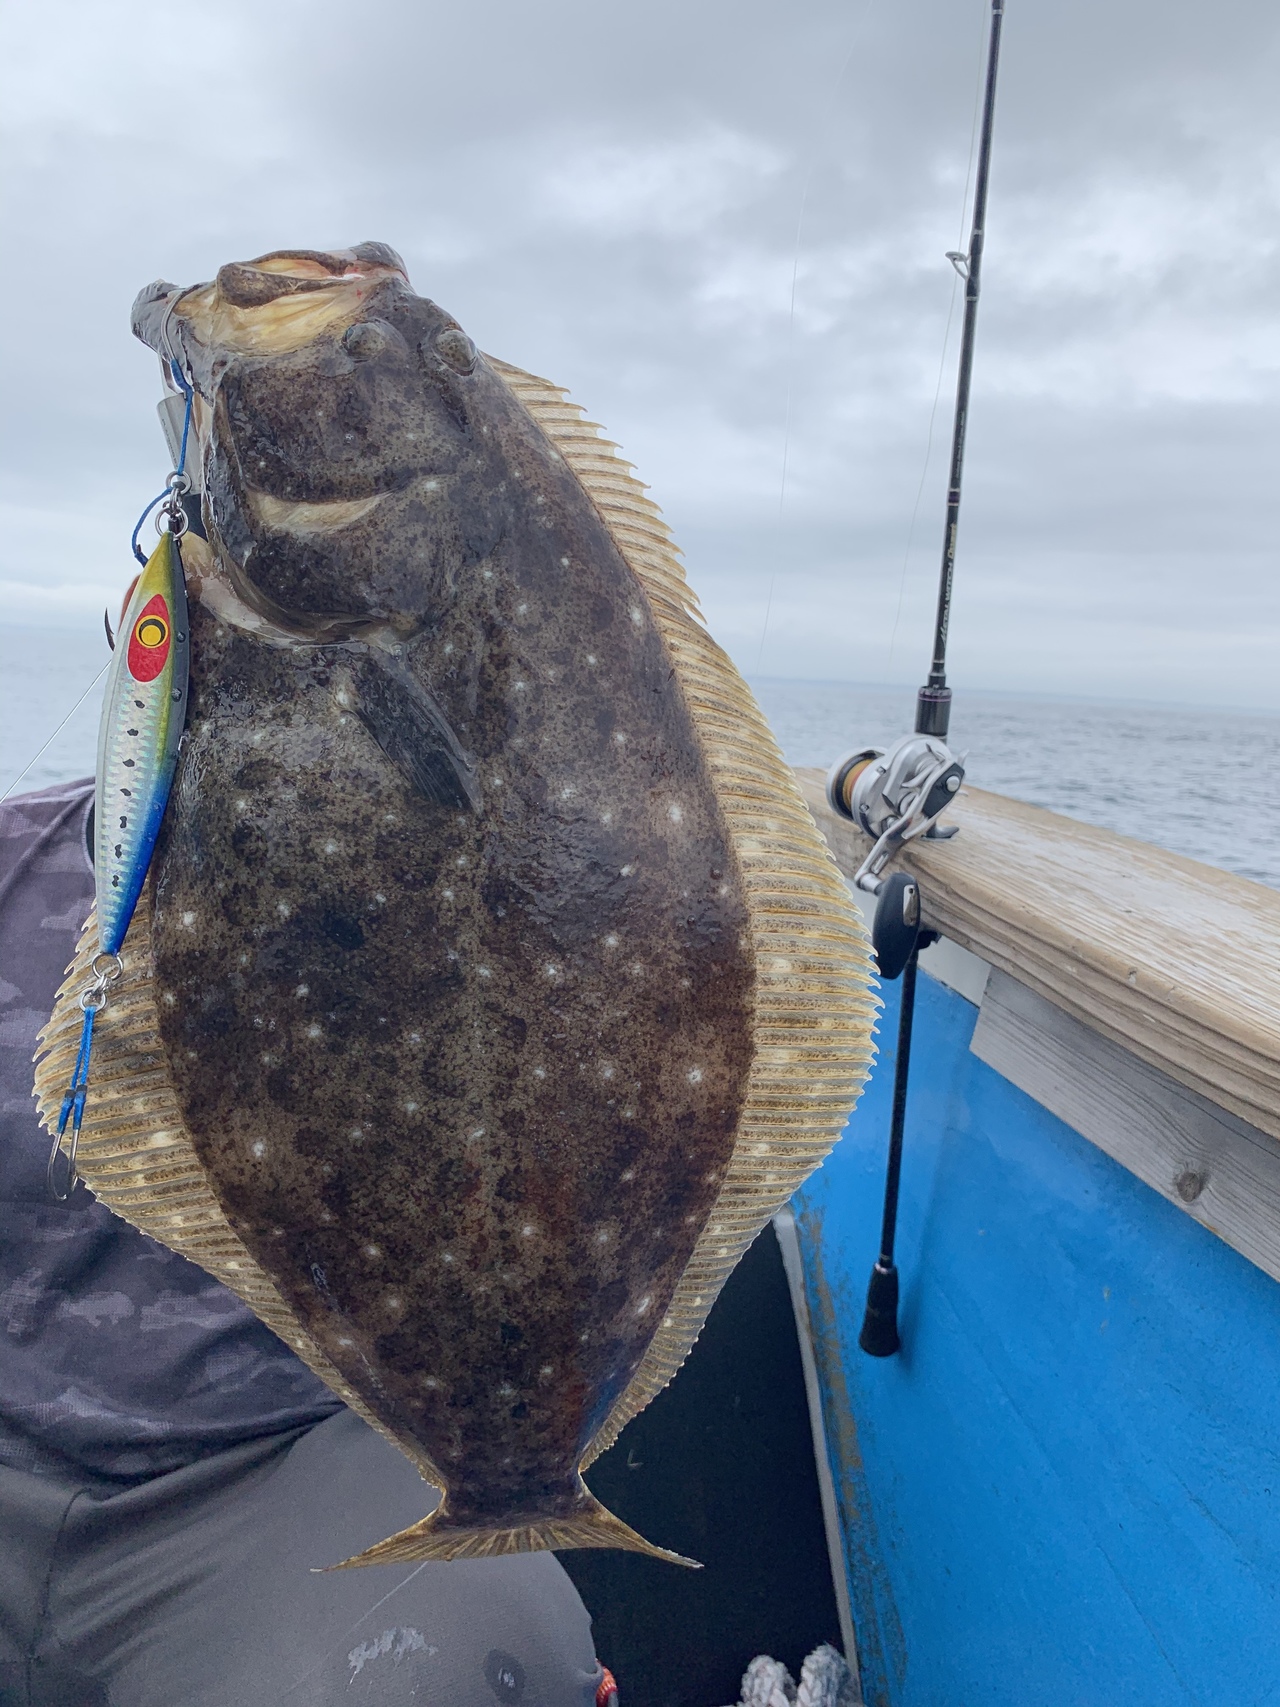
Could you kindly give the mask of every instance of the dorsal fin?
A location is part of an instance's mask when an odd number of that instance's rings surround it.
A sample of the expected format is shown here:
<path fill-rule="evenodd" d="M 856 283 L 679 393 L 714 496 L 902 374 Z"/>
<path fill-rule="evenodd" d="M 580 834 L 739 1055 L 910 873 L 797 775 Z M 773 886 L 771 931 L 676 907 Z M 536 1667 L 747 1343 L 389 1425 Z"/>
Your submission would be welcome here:
<path fill-rule="evenodd" d="M 872 990 L 869 940 L 859 912 L 759 708 L 732 663 L 707 632 L 662 514 L 628 464 L 560 388 L 491 357 L 487 359 L 529 411 L 583 486 L 648 598 L 703 750 L 746 889 L 756 963 L 755 1052 L 735 1147 L 716 1205 L 644 1359 L 583 1458 L 587 1466 L 616 1440 L 623 1427 L 670 1381 L 689 1353 L 724 1282 L 755 1237 L 835 1145 L 869 1070 L 874 1051 L 871 1034 L 879 1003 Z"/>

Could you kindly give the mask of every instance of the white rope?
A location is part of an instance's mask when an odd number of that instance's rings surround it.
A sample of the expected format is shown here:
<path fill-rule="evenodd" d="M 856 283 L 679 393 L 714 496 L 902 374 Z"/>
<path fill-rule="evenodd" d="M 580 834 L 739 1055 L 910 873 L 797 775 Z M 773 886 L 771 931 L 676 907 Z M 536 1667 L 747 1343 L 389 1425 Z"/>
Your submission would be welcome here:
<path fill-rule="evenodd" d="M 856 1677 L 843 1657 L 830 1644 L 823 1644 L 805 1659 L 798 1686 L 781 1662 L 763 1655 L 752 1660 L 742 1680 L 740 1707 L 861 1707 L 862 1698 Z"/>

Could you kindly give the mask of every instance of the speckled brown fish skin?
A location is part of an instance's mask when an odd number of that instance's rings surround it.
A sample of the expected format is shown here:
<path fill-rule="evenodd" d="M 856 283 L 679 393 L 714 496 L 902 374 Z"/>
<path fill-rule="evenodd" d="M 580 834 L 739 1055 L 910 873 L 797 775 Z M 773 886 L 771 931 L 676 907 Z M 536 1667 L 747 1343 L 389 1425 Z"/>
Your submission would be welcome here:
<path fill-rule="evenodd" d="M 189 730 L 155 866 L 155 959 L 164 1035 L 190 1135 L 230 1221 L 321 1348 L 406 1449 L 423 1451 L 447 1477 L 447 1525 L 508 1527 L 582 1510 L 578 1460 L 640 1361 L 706 1220 L 729 1158 L 752 1055 L 753 972 L 744 893 L 701 751 L 646 599 L 587 496 L 522 406 L 442 311 L 384 268 L 352 314 L 291 353 L 227 355 L 173 320 L 213 423 L 206 465 L 206 521 L 220 566 L 204 588 L 194 574 Z M 233 299 L 273 290 L 251 267 L 224 281 Z M 219 586 L 267 626 L 215 615 Z"/>

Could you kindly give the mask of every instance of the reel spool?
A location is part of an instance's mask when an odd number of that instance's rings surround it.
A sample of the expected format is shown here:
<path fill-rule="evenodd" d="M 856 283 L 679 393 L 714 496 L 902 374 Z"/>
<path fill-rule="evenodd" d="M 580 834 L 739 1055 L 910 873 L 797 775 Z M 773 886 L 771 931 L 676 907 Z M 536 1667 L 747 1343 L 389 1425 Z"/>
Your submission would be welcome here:
<path fill-rule="evenodd" d="M 878 875 L 899 845 L 924 834 L 941 840 L 957 833 L 957 828 L 937 829 L 936 820 L 958 791 L 965 775 L 964 764 L 938 736 L 917 733 L 905 736 L 888 749 L 864 748 L 844 756 L 831 767 L 826 784 L 827 800 L 834 812 L 858 824 L 875 844 L 855 877 L 855 886 L 877 894 L 883 881 Z"/>

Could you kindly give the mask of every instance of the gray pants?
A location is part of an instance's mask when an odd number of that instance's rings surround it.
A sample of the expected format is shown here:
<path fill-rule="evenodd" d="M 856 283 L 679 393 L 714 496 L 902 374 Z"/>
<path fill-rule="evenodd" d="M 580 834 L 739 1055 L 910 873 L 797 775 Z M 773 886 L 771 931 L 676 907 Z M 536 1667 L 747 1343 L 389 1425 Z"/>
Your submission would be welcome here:
<path fill-rule="evenodd" d="M 0 1468 L 0 1707 L 409 1707 L 590 1707 L 602 1671 L 594 1655 L 588 1614 L 558 1562 L 549 1554 L 313 1574 L 425 1516 L 433 1497 L 406 1459 L 345 1410 L 306 1432 L 252 1442 L 121 1492 Z"/>

